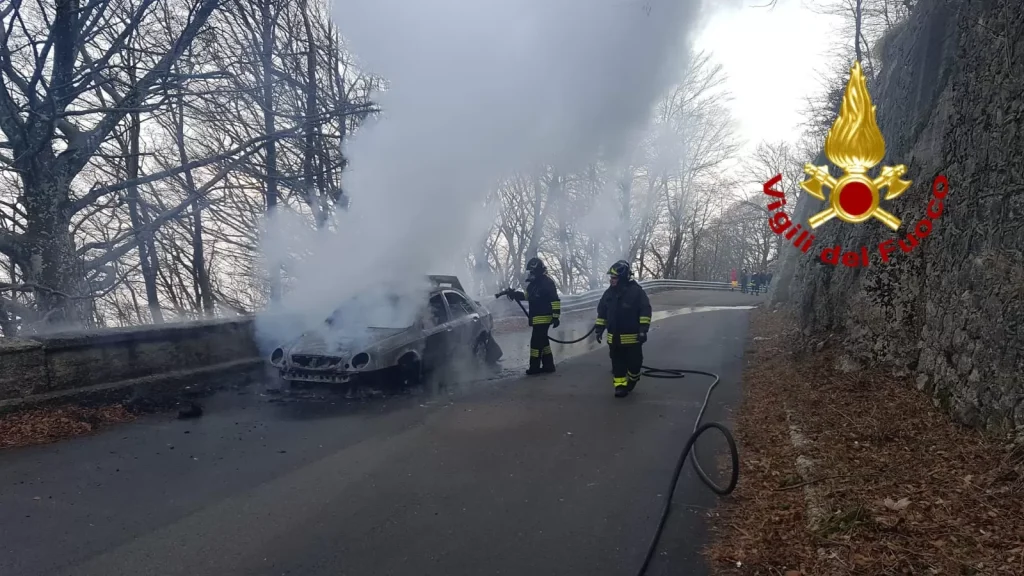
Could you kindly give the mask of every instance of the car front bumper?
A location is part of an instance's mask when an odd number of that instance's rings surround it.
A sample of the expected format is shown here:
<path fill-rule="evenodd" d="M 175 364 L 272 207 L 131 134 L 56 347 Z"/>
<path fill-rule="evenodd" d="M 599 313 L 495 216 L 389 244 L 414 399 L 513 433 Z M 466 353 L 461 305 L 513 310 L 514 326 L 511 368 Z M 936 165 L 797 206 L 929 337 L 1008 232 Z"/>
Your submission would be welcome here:
<path fill-rule="evenodd" d="M 376 371 L 340 372 L 315 370 L 292 367 L 279 369 L 281 378 L 290 382 L 304 382 L 338 384 L 344 384 L 366 378 L 373 375 Z"/>

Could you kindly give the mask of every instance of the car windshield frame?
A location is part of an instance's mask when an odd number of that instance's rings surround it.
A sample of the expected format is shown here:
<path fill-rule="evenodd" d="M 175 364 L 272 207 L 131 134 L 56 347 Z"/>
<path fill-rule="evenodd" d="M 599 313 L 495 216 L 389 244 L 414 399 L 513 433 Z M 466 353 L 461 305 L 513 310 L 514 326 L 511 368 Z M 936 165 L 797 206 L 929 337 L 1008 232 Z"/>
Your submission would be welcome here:
<path fill-rule="evenodd" d="M 466 295 L 457 290 L 451 289 L 446 289 L 442 291 L 442 296 L 449 311 L 449 321 L 456 321 L 469 316 L 477 312 L 470 298 Z M 457 314 L 452 303 L 449 299 L 449 295 L 453 295 L 461 301 Z M 460 305 L 465 302 L 465 306 Z"/>
<path fill-rule="evenodd" d="M 353 296 L 337 307 L 324 321 L 327 326 L 333 327 L 348 315 L 358 319 L 358 328 L 373 330 L 408 330 L 417 326 L 419 320 L 415 314 L 407 323 L 398 321 L 399 315 L 392 316 L 390 321 L 382 319 L 381 308 L 372 306 L 366 306 L 367 296 Z M 389 301 L 392 310 L 397 307 L 402 297 L 394 294 L 382 296 Z M 382 316 L 388 316 L 387 312 Z"/>

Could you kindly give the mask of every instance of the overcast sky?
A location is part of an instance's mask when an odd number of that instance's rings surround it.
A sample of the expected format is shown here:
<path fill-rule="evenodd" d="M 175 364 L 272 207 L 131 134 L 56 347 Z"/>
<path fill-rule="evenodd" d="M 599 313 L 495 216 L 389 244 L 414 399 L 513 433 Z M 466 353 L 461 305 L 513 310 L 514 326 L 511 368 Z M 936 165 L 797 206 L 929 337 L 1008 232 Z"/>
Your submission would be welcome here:
<path fill-rule="evenodd" d="M 817 14 L 805 6 L 812 0 L 779 0 L 773 9 L 755 7 L 767 0 L 745 0 L 745 7 L 733 10 L 720 9 L 696 41 L 697 48 L 714 52 L 714 59 L 721 63 L 729 77 L 727 88 L 733 93 L 732 110 L 740 126 L 740 136 L 747 140 L 745 150 L 751 150 L 761 140 L 796 140 L 799 135 L 800 113 L 808 95 L 815 93 L 820 85 L 813 72 L 824 69 L 827 53 L 832 45 L 832 31 L 837 28 L 837 19 Z"/>

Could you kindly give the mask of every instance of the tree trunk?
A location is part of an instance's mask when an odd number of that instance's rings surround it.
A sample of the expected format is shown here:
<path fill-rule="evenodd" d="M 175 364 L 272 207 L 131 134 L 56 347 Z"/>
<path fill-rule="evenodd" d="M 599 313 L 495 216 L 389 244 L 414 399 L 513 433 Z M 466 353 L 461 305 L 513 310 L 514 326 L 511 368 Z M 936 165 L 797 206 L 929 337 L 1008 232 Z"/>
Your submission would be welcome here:
<path fill-rule="evenodd" d="M 678 265 L 680 257 L 682 238 L 682 233 L 677 229 L 673 231 L 670 239 L 669 250 L 664 262 L 664 267 L 662 276 L 667 279 L 678 277 Z"/>
<path fill-rule="evenodd" d="M 495 284 L 493 275 L 488 264 L 485 238 L 477 244 L 474 253 L 474 274 L 478 288 L 481 294 L 485 294 L 497 292 L 498 288 Z"/>
<path fill-rule="evenodd" d="M 139 192 L 138 185 L 133 183 L 138 180 L 140 172 L 139 143 L 141 127 L 141 120 L 138 113 L 129 114 L 126 168 L 127 178 L 130 183 L 126 189 L 130 220 L 135 234 L 136 247 L 139 255 L 140 267 L 143 277 L 148 309 L 153 323 L 159 324 L 164 322 L 156 285 L 156 273 L 151 255 L 155 250 L 155 246 L 148 241 L 147 234 L 141 232 L 145 225 L 139 209 Z"/>
<path fill-rule="evenodd" d="M 558 258 L 561 275 L 561 284 L 564 290 L 571 286 L 572 282 L 572 253 L 570 245 L 571 240 L 569 232 L 568 213 L 568 206 L 563 195 L 553 199 L 557 202 L 558 218 L 558 243 L 559 251 Z M 550 203 L 553 198 L 549 198 Z"/>
<path fill-rule="evenodd" d="M 70 182 L 73 177 L 67 167 L 55 157 L 48 147 L 31 154 L 18 154 L 19 150 L 15 148 L 15 168 L 20 170 L 25 198 L 25 255 L 21 263 L 24 282 L 34 285 L 34 295 L 38 318 L 50 323 L 68 323 L 91 326 L 92 318 L 89 305 L 83 305 L 91 296 L 86 282 L 83 262 L 77 257 L 71 226 Z"/>
<path fill-rule="evenodd" d="M 862 0 L 857 0 L 855 10 L 856 10 L 855 17 L 855 49 L 856 59 L 859 63 L 862 57 L 861 48 L 861 32 L 862 10 L 861 3 L 862 5 Z"/>
<path fill-rule="evenodd" d="M 590 245 L 591 259 L 593 263 L 591 267 L 590 286 L 591 289 L 598 289 L 602 284 L 601 280 L 603 275 L 600 271 L 607 271 L 606 265 L 608 264 L 600 262 L 600 247 L 597 241 L 591 240 Z"/>
<path fill-rule="evenodd" d="M 17 327 L 11 314 L 8 312 L 3 299 L 0 297 L 0 337 L 14 338 L 17 334 Z"/>
<path fill-rule="evenodd" d="M 693 240 L 693 244 L 691 248 L 691 279 L 695 281 L 698 280 L 698 258 L 699 240 L 701 239 L 694 235 Z"/>
<path fill-rule="evenodd" d="M 323 201 L 324 197 L 317 189 L 314 163 L 316 152 L 316 140 L 319 129 L 317 96 L 316 53 L 310 20 L 307 0 L 301 0 L 299 8 L 302 15 L 303 25 L 307 43 L 306 52 L 305 118 L 304 125 L 305 139 L 303 153 L 303 173 L 305 190 L 308 197 L 308 201 L 314 216 L 317 228 L 322 228 L 327 222 L 327 207 Z"/>
<path fill-rule="evenodd" d="M 533 206 L 533 227 L 531 231 L 529 243 L 525 252 L 524 256 L 527 260 L 537 256 L 542 233 L 543 232 L 545 211 L 544 209 L 544 196 L 539 178 L 534 177 L 534 186 L 535 196 Z M 552 182 L 548 187 L 554 186 L 554 178 L 557 176 L 553 176 Z"/>
<path fill-rule="evenodd" d="M 620 176 L 619 186 L 621 211 L 620 216 L 619 244 L 618 249 L 620 257 L 632 260 L 634 254 L 632 254 L 631 205 L 633 180 L 632 167 L 625 170 Z"/>
<path fill-rule="evenodd" d="M 642 244 L 639 250 L 638 280 L 644 280 L 643 272 L 645 267 L 646 255 L 646 244 Z"/>
<path fill-rule="evenodd" d="M 199 302 L 204 316 L 212 316 L 215 312 L 212 286 L 205 261 L 204 240 L 204 228 L 202 216 L 204 207 L 203 202 L 198 196 L 192 170 L 185 170 L 183 174 L 186 186 L 186 194 L 194 198 L 191 204 L 192 216 L 192 260 L 193 274 L 197 289 Z M 177 149 L 180 163 L 185 166 L 191 161 L 184 143 L 184 101 L 179 99 L 177 107 L 176 122 L 175 128 Z"/>
<path fill-rule="evenodd" d="M 271 12 L 272 0 L 262 0 L 261 5 L 261 56 L 263 91 L 262 104 L 265 135 L 276 133 L 276 124 L 273 79 L 273 56 L 275 41 L 275 19 Z M 266 170 L 266 180 L 265 187 L 267 217 L 272 217 L 277 207 L 279 197 L 276 140 L 270 139 L 265 146 Z M 269 271 L 270 277 L 271 301 L 279 300 L 281 293 L 281 270 L 275 266 Z"/>

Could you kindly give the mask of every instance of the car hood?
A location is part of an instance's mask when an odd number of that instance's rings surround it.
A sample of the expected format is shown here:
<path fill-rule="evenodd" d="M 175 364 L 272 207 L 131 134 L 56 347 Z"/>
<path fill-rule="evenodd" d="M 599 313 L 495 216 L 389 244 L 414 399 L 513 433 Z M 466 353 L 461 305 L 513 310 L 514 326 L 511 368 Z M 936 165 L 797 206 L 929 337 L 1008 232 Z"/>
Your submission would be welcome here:
<path fill-rule="evenodd" d="M 332 332 L 314 331 L 306 332 L 292 342 L 289 347 L 291 353 L 299 353 L 329 356 L 347 356 L 360 352 L 369 351 L 387 344 L 409 332 L 412 329 L 369 328 L 356 335 L 337 334 Z"/>

